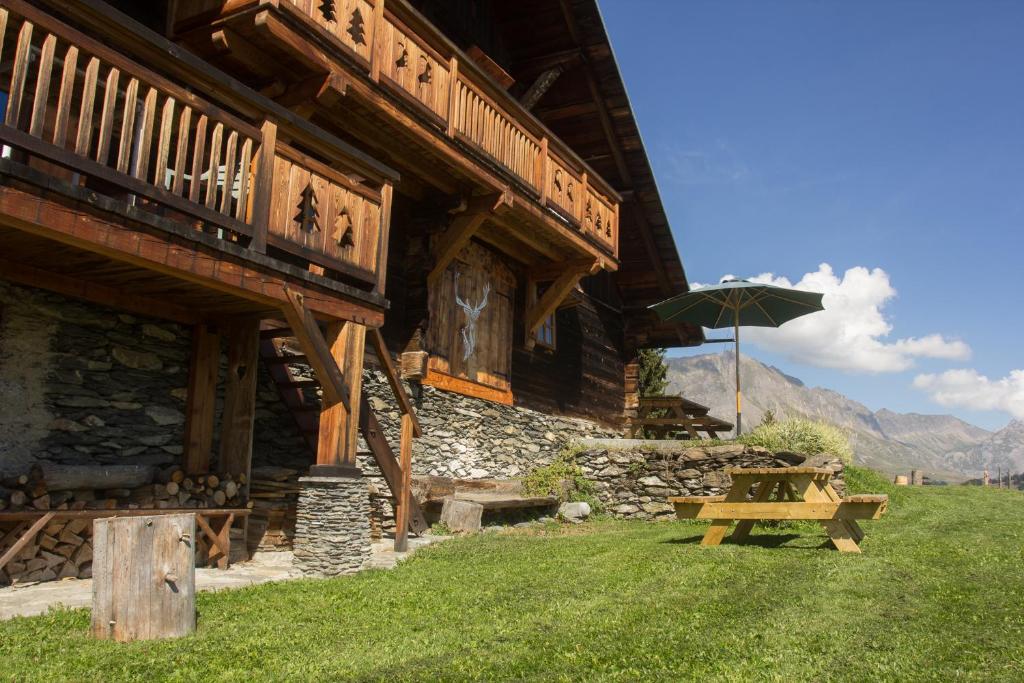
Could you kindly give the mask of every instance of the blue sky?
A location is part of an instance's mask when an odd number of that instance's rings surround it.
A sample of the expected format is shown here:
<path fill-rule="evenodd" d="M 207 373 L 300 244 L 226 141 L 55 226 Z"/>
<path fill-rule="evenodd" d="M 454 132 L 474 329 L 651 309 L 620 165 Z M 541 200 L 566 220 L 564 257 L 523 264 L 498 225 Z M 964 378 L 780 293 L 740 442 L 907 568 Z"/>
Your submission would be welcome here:
<path fill-rule="evenodd" d="M 1024 373 L 1011 374 L 1024 367 L 1024 306 L 1020 294 L 1024 229 L 1024 2 L 762 2 L 600 0 L 601 7 L 690 280 L 711 284 L 726 274 L 746 277 L 768 272 L 796 282 L 827 262 L 841 281 L 849 268 L 882 269 L 896 295 L 875 302 L 892 330 L 859 341 L 892 346 L 898 339 L 941 338 L 936 344 L 967 344 L 971 353 L 927 352 L 902 358 L 909 367 L 878 372 L 869 367 L 828 367 L 771 343 L 746 345 L 743 350 L 813 384 L 836 389 L 875 409 L 954 414 L 986 428 L 999 428 L 1013 416 L 1024 418 Z"/>

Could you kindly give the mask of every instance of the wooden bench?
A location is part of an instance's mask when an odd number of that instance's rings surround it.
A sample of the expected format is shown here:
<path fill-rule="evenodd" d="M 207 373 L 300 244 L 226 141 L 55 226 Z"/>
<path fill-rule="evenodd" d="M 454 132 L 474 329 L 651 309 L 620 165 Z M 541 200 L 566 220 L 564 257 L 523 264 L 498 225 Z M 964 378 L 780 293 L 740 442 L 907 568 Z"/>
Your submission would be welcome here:
<path fill-rule="evenodd" d="M 0 523 L 15 522 L 14 528 L 0 536 L 0 571 L 50 523 L 54 521 L 77 519 L 95 520 L 101 518 L 194 513 L 200 534 L 196 545 L 211 550 L 208 561 L 221 569 L 227 569 L 230 561 L 231 543 L 230 530 L 236 518 L 245 518 L 252 512 L 245 508 L 192 509 L 188 508 L 168 508 L 164 509 L 131 509 L 67 510 L 0 512 Z"/>
<path fill-rule="evenodd" d="M 441 508 L 441 522 L 454 531 L 474 531 L 480 528 L 484 511 L 538 508 L 553 508 L 560 500 L 555 496 L 534 496 L 525 494 L 522 489 L 522 482 L 518 480 L 484 479 L 462 479 L 425 475 L 414 475 L 412 484 L 415 495 L 423 507 Z"/>
<path fill-rule="evenodd" d="M 712 523 L 701 544 L 711 546 L 719 544 L 733 521 L 739 521 L 731 539 L 742 542 L 748 535 L 756 520 L 816 520 L 822 524 L 837 549 L 844 552 L 860 552 L 858 543 L 865 537 L 856 520 L 878 519 L 887 511 L 888 495 L 861 494 L 840 498 L 830 484 L 832 470 L 809 467 L 789 467 L 785 468 L 729 468 L 725 471 L 732 477 L 732 487 L 726 496 L 705 496 L 669 497 L 668 502 L 673 505 L 678 519 L 711 519 Z M 756 487 L 752 500 L 748 501 L 747 496 L 752 487 Z"/>

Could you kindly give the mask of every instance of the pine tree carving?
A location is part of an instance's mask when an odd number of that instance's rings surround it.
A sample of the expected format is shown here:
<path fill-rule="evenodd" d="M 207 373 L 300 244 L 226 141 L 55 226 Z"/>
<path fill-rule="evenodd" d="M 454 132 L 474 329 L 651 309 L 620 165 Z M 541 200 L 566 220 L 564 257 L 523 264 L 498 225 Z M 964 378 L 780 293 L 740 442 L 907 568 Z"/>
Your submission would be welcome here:
<path fill-rule="evenodd" d="M 366 45 L 364 20 L 358 6 L 352 14 L 347 31 L 354 43 L 358 45 Z"/>
<path fill-rule="evenodd" d="M 346 208 L 342 208 L 335 222 L 333 238 L 340 247 L 345 248 L 354 246 L 354 239 L 353 228 L 351 218 Z"/>
<path fill-rule="evenodd" d="M 326 21 L 336 21 L 336 0 L 322 0 L 320 5 L 319 10 Z"/>
<path fill-rule="evenodd" d="M 320 218 L 317 198 L 311 184 L 307 184 L 300 194 L 300 201 L 298 207 L 298 212 L 293 219 L 299 224 L 300 229 L 307 232 L 320 231 L 321 227 L 319 223 Z"/>

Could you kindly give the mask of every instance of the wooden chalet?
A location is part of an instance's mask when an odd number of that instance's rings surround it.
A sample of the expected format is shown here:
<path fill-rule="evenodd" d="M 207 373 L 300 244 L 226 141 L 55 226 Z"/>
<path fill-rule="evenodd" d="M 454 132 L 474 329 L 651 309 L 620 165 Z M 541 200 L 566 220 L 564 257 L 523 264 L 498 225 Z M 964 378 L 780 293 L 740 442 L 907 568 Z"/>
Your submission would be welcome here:
<path fill-rule="evenodd" d="M 352 472 L 361 431 L 398 500 L 407 500 L 412 438 L 420 429 L 387 349 L 400 356 L 407 378 L 468 397 L 621 426 L 625 412 L 635 407 L 635 351 L 643 347 L 700 344 L 700 329 L 659 323 L 646 306 L 687 289 L 686 278 L 595 0 L 170 0 L 141 3 L 124 0 L 0 0 L 0 279 L 192 327 L 183 463 L 188 474 L 208 471 L 213 456 L 221 471 L 248 472 L 251 458 L 256 367 L 262 363 L 289 391 L 307 388 L 283 371 L 271 342 L 293 336 L 323 395 L 308 429 L 321 476 Z M 389 377 L 403 417 L 401 445 L 393 453 L 360 389 L 366 341 Z M 213 434 L 216 392 L 225 396 L 219 434 Z M 400 511 L 400 519 L 423 528 L 414 504 Z M 218 388 L 221 344 L 230 370 Z"/>

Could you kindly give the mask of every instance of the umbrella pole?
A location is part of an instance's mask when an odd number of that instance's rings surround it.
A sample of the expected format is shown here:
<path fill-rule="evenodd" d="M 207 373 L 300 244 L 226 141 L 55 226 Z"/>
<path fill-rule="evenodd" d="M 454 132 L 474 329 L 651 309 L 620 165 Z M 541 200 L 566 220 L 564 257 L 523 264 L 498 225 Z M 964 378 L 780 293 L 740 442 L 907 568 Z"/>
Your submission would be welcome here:
<path fill-rule="evenodd" d="M 740 376 L 740 359 L 739 314 L 739 307 L 737 306 L 734 313 L 735 362 L 736 398 L 736 437 L 738 438 L 741 433 L 741 420 L 742 408 Z"/>

